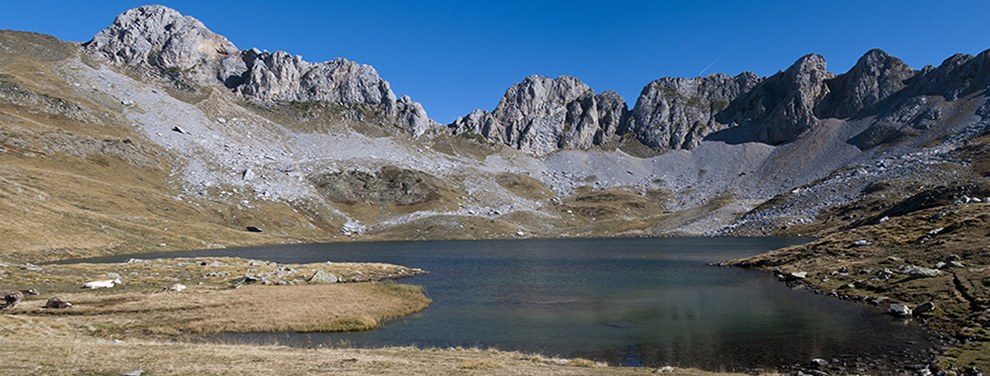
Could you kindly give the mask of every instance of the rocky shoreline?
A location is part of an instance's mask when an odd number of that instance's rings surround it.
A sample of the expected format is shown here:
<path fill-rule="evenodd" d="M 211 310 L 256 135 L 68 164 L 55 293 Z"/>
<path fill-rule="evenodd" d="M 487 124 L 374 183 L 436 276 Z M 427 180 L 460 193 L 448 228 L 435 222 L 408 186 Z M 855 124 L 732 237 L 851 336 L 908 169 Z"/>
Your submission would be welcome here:
<path fill-rule="evenodd" d="M 781 370 L 784 375 L 800 376 L 805 375 L 823 376 L 828 375 L 859 375 L 863 374 L 941 376 L 955 375 L 982 376 L 982 371 L 975 367 L 966 367 L 944 370 L 938 366 L 942 363 L 939 358 L 951 348 L 965 342 L 967 338 L 959 338 L 946 331 L 929 325 L 929 316 L 924 313 L 906 317 L 898 315 L 891 307 L 898 304 L 883 296 L 874 297 L 843 293 L 833 289 L 822 289 L 802 278 L 793 277 L 791 272 L 786 274 L 779 270 L 772 270 L 756 267 L 734 265 L 724 262 L 708 264 L 712 266 L 725 267 L 742 267 L 761 271 L 769 274 L 792 289 L 803 289 L 812 294 L 826 296 L 840 301 L 865 305 L 878 308 L 876 314 L 891 315 L 893 319 L 902 320 L 903 325 L 918 325 L 930 333 L 929 344 L 920 348 L 910 348 L 918 343 L 908 343 L 904 351 L 881 354 L 843 354 L 827 358 L 814 358 L 802 363 L 781 365 Z M 757 370 L 750 370 L 755 375 Z"/>

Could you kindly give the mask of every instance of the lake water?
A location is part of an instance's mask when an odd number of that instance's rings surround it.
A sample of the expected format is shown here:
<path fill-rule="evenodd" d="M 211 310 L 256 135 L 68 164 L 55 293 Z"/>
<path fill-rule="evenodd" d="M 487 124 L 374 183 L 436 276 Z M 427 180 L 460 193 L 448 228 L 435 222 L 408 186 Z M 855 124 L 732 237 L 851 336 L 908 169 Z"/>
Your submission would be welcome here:
<path fill-rule="evenodd" d="M 359 347 L 402 346 L 414 345 L 422 348 L 461 346 L 523 351 L 553 356 L 590 358 L 614 365 L 659 367 L 664 365 L 689 366 L 712 370 L 770 369 L 820 358 L 877 358 L 918 356 L 931 346 L 920 326 L 880 314 L 877 308 L 845 302 L 814 294 L 805 289 L 792 289 L 766 273 L 752 270 L 709 266 L 705 264 L 743 257 L 807 241 L 794 238 L 632 238 L 624 239 L 546 239 L 475 241 L 342 243 L 287 245 L 137 255 L 142 258 L 167 257 L 234 256 L 286 263 L 337 262 L 381 262 L 425 269 L 432 274 L 401 280 L 405 283 L 422 285 L 433 302 L 426 310 L 373 331 L 352 333 L 307 333 L 235 334 L 220 336 L 219 340 L 286 344 L 303 347 L 346 344 Z M 122 261 L 126 256 L 87 261 Z"/>

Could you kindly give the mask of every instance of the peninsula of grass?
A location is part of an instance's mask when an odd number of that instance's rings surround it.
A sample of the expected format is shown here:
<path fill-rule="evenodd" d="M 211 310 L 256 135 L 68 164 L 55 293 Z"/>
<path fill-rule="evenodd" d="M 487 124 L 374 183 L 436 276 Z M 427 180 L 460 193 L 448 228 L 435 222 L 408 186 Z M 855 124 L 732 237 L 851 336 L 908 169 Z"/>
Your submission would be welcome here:
<path fill-rule="evenodd" d="M 29 264 L 4 266 L 2 286 L 12 289 L 36 289 L 42 294 L 25 300 L 17 307 L 0 311 L 9 315 L 57 318 L 60 323 L 103 338 L 118 338 L 148 336 L 180 336 L 240 332 L 329 332 L 371 330 L 381 324 L 425 309 L 431 303 L 419 287 L 391 282 L 391 278 L 421 274 L 425 271 L 387 264 L 353 263 L 278 264 L 263 261 L 232 258 L 134 260 L 126 263 L 104 264 L 33 265 Z M 123 283 L 110 289 L 90 290 L 80 288 L 84 282 L 119 278 Z M 46 301 L 54 296 L 73 304 L 69 309 L 44 308 Z M 334 275 L 340 282 L 328 283 L 310 280 L 318 273 Z M 177 283 L 187 287 L 181 291 L 168 291 L 164 288 Z"/>

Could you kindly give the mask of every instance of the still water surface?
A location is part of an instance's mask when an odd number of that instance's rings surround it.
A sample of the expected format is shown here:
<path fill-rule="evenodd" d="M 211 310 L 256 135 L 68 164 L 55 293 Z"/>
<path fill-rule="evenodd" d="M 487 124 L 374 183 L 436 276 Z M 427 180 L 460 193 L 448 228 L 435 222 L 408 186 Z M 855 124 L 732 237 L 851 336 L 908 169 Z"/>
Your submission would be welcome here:
<path fill-rule="evenodd" d="M 794 238 L 653 238 L 649 239 L 546 239 L 477 241 L 348 243 L 281 245 L 136 256 L 141 258 L 158 257 L 234 256 L 286 263 L 339 262 L 381 262 L 421 268 L 432 274 L 402 280 L 406 283 L 424 286 L 433 304 L 426 310 L 373 331 L 353 333 L 230 334 L 218 339 L 282 344 L 305 347 L 345 343 L 357 347 L 403 346 L 436 347 L 462 346 L 538 352 L 544 355 L 595 359 L 617 365 L 658 367 L 665 365 L 692 366 L 711 370 L 773 368 L 821 358 L 899 356 L 929 347 L 925 332 L 917 326 L 880 314 L 876 308 L 833 300 L 802 289 L 793 290 L 765 273 L 746 269 L 713 267 L 705 264 L 751 255 L 807 241 Z M 125 257 L 101 261 L 121 261 Z"/>

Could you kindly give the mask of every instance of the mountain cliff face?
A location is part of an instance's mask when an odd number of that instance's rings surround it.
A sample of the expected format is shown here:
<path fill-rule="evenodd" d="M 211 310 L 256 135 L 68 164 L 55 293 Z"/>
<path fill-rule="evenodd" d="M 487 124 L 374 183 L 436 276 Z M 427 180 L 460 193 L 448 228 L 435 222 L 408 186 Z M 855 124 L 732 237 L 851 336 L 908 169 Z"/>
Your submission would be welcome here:
<path fill-rule="evenodd" d="M 620 108 L 618 98 L 603 102 L 612 104 L 611 111 L 588 113 L 586 109 L 599 107 L 609 92 L 596 96 L 590 92 L 579 98 L 576 90 L 587 90 L 585 86 L 575 79 L 565 76 L 554 80 L 544 77 L 532 76 L 510 88 L 493 114 L 476 111 L 448 126 L 456 133 L 469 131 L 481 134 L 490 142 L 498 142 L 539 155 L 561 148 L 585 149 L 624 134 L 632 133 L 644 144 L 658 151 L 695 148 L 707 136 L 721 130 L 734 127 L 750 127 L 756 141 L 778 144 L 790 141 L 816 124 L 814 108 L 829 91 L 825 81 L 834 77 L 826 70 L 825 59 L 819 55 L 811 54 L 800 59 L 789 69 L 768 78 L 760 78 L 748 71 L 735 77 L 717 74 L 692 79 L 665 77 L 652 82 L 644 88 L 629 116 Z M 583 118 L 560 116 L 566 107 L 568 114 L 585 114 Z M 594 117 L 605 114 L 604 118 L 596 122 Z M 579 127 L 571 127 L 576 120 Z M 583 111 L 571 111 L 580 107 Z"/>
<path fill-rule="evenodd" d="M 208 86 L 221 85 L 251 101 L 268 102 L 322 102 L 349 107 L 359 104 L 372 106 L 391 122 L 404 127 L 413 134 L 418 136 L 439 125 L 430 120 L 421 105 L 407 97 L 397 100 L 387 81 L 381 79 L 373 67 L 338 58 L 328 62 L 310 63 L 282 51 L 271 53 L 254 49 L 240 50 L 225 38 L 210 31 L 199 21 L 167 7 L 154 5 L 131 9 L 117 17 L 113 24 L 96 35 L 84 48 L 88 52 L 102 56 L 113 64 L 134 67 L 175 81 L 183 87 L 193 89 L 187 82 Z"/>
<path fill-rule="evenodd" d="M 543 155 L 559 149 L 586 149 L 612 140 L 620 135 L 618 131 L 626 116 L 627 108 L 625 101 L 612 90 L 597 95 L 584 83 L 574 77 L 562 76 L 555 79 L 533 75 L 509 88 L 493 112 L 478 110 L 458 119 L 448 126 L 453 134 L 473 133 L 480 135 L 490 142 L 504 144 L 534 155 Z"/>
<path fill-rule="evenodd" d="M 848 73 L 831 74 L 822 55 L 809 54 L 769 78 L 746 72 L 733 76 L 719 73 L 693 78 L 663 77 L 646 84 L 632 108 L 615 91 L 596 92 L 577 78 L 531 76 L 508 88 L 494 111 L 475 110 L 443 128 L 431 120 L 421 105 L 406 96 L 397 97 L 373 67 L 342 59 L 313 63 L 283 51 L 241 50 L 194 19 L 160 5 L 129 9 L 87 43 L 79 45 L 27 33 L 0 32 L 0 100 L 0 153 L 16 163 L 3 174 L 29 181 L 29 171 L 47 165 L 35 156 L 58 161 L 45 169 L 54 180 L 37 194 L 26 186 L 6 187 L 17 179 L 0 180 L 0 189 L 20 205 L 33 208 L 35 197 L 63 198 L 64 204 L 35 210 L 51 216 L 26 219 L 34 226 L 17 227 L 18 220 L 0 221 L 0 230 L 20 239 L 15 249 L 37 249 L 30 239 L 59 239 L 55 230 L 30 236 L 56 216 L 87 230 L 86 218 L 108 218 L 94 244 L 179 244 L 186 248 L 211 246 L 214 234 L 224 234 L 222 244 L 237 245 L 245 225 L 266 229 L 267 243 L 297 238 L 324 241 L 342 234 L 370 239 L 429 239 L 540 236 L 646 236 L 680 234 L 775 234 L 790 226 L 820 223 L 819 215 L 880 191 L 886 200 L 918 194 L 917 189 L 963 180 L 981 164 L 960 149 L 982 145 L 990 119 L 990 53 L 951 56 L 939 66 L 915 70 L 881 50 L 868 51 Z M 131 218 L 116 212 L 115 197 L 124 197 L 152 210 L 146 228 L 129 227 Z M 115 177 L 108 190 L 71 182 L 79 170 L 93 182 Z M 186 233 L 169 223 L 179 218 L 193 224 Z M 142 189 L 125 189 L 131 176 L 141 176 Z M 73 246 L 68 240 L 43 246 L 54 250 Z M 20 210 L 0 203 L 0 216 Z M 65 189 L 87 192 L 83 195 L 64 194 Z"/>
<path fill-rule="evenodd" d="M 742 93 L 751 91 L 762 79 L 747 71 L 734 77 L 719 73 L 704 77 L 688 78 L 666 77 L 653 81 L 642 90 L 630 117 L 623 129 L 634 134 L 645 144 L 657 150 L 676 149 L 692 149 L 698 146 L 704 138 L 710 134 L 726 128 L 731 125 L 717 121 L 716 116 L 728 107 L 730 103 Z"/>
<path fill-rule="evenodd" d="M 940 118 L 939 103 L 950 102 L 987 88 L 987 52 L 976 57 L 960 54 L 949 58 L 938 68 L 930 67 L 917 71 L 881 50 L 875 49 L 866 53 L 850 71 L 837 76 L 827 71 L 825 59 L 817 54 L 805 55 L 789 68 L 772 76 L 761 78 L 747 71 L 734 77 L 719 73 L 704 77 L 688 78 L 664 77 L 646 85 L 629 114 L 616 110 L 605 112 L 611 119 L 621 119 L 613 129 L 608 121 L 600 121 L 598 128 L 570 128 L 572 118 L 553 117 L 550 110 L 535 111 L 536 107 L 547 109 L 545 97 L 517 95 L 520 91 L 551 80 L 545 77 L 531 77 L 509 89 L 493 115 L 479 109 L 449 125 L 454 133 L 473 132 L 483 135 L 489 142 L 497 142 L 540 155 L 564 148 L 585 149 L 626 134 L 632 134 L 644 144 L 658 151 L 696 148 L 707 137 L 724 130 L 739 128 L 734 137 L 720 139 L 732 142 L 755 141 L 775 145 L 790 142 L 821 123 L 821 119 L 846 119 L 877 115 L 874 125 L 857 142 L 864 148 L 870 148 L 910 129 L 924 129 Z M 564 107 L 574 108 L 575 95 L 559 95 L 552 90 L 557 101 L 557 113 L 563 113 Z M 527 137 L 543 140 L 535 149 Z M 587 142 L 588 129 L 595 129 L 596 136 Z M 593 115 L 579 124 L 592 124 Z M 552 82 L 575 80 L 562 77 Z"/>
<path fill-rule="evenodd" d="M 871 109 L 876 105 L 907 86 L 906 81 L 911 79 L 917 72 L 902 61 L 878 49 L 868 51 L 847 73 L 827 81 L 829 92 L 816 107 L 816 115 L 821 118 L 847 118 L 859 115 L 863 110 Z"/>

